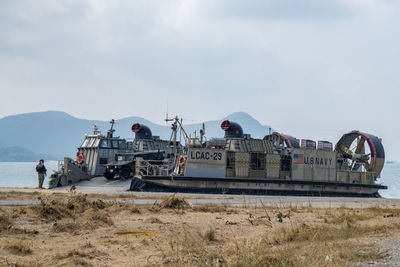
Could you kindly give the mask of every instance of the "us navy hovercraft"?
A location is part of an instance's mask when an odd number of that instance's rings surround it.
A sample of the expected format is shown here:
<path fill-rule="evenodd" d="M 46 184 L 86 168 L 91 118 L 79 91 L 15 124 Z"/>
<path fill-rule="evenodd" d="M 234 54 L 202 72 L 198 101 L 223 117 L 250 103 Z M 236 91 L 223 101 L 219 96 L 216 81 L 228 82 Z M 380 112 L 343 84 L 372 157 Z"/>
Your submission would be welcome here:
<path fill-rule="evenodd" d="M 210 193 L 241 194 L 290 195 L 379 197 L 378 190 L 388 188 L 377 182 L 384 165 L 385 154 L 381 140 L 374 135 L 358 131 L 352 131 L 343 135 L 334 148 L 332 144 L 327 141 L 299 140 L 289 135 L 275 132 L 266 136 L 262 139 L 253 139 L 249 134 L 244 134 L 241 125 L 227 120 L 222 122 L 221 127 L 225 132 L 224 140 L 209 141 L 205 142 L 196 138 L 187 138 L 185 151 L 171 161 L 156 165 L 142 159 L 137 160 L 136 176 L 132 181 L 130 190 L 143 191 L 191 192 Z"/>

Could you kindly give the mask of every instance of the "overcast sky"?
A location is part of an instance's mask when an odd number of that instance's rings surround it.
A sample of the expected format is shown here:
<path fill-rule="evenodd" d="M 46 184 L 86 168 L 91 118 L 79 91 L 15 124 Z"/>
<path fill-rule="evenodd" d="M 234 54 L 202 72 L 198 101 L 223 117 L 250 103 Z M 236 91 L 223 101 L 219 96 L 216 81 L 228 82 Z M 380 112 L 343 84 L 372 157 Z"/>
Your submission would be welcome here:
<path fill-rule="evenodd" d="M 388 158 L 400 160 L 400 125 L 398 116 L 400 111 L 400 1 L 392 0 L 274 0 L 239 1 L 235 0 L 161 0 L 157 1 L 111 0 L 107 1 L 83 0 L 0 0 L 0 117 L 18 113 L 51 110 L 60 110 L 81 118 L 105 120 L 130 116 L 141 116 L 161 124 L 168 106 L 169 114 L 184 116 L 187 123 L 221 118 L 235 111 L 245 111 L 262 123 L 300 138 L 326 139 L 335 143 L 343 133 L 356 128 L 382 137 Z"/>

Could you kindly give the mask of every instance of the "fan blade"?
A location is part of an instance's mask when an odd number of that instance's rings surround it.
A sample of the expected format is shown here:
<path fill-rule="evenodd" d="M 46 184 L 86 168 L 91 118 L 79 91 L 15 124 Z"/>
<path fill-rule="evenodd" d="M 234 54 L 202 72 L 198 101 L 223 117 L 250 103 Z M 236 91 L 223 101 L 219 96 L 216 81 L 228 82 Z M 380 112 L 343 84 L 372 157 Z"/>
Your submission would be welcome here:
<path fill-rule="evenodd" d="M 355 152 L 356 154 L 360 154 L 360 153 L 362 150 L 364 146 L 365 142 L 365 138 L 362 137 L 358 144 L 356 149 Z"/>
<path fill-rule="evenodd" d="M 345 152 L 347 154 L 352 156 L 353 154 L 353 152 L 348 148 L 344 146 L 341 147 L 341 148 L 343 152 Z"/>

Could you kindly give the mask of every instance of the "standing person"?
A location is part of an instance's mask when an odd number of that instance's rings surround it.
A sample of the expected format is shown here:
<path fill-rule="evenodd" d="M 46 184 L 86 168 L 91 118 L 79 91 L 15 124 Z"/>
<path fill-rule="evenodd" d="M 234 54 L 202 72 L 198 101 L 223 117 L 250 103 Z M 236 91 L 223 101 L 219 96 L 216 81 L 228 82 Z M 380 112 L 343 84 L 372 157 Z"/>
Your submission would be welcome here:
<path fill-rule="evenodd" d="M 44 161 L 45 160 L 41 159 L 36 167 L 36 170 L 38 173 L 39 189 L 42 189 L 43 184 L 46 174 L 47 170 L 45 166 L 44 165 Z"/>

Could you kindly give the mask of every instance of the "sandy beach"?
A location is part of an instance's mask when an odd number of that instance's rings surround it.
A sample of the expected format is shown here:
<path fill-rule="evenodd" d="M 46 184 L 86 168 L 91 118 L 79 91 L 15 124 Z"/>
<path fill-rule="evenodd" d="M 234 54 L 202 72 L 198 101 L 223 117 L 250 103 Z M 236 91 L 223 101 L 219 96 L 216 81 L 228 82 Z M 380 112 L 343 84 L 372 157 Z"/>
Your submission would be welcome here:
<path fill-rule="evenodd" d="M 30 205 L 4 205 L 0 207 L 0 266 L 197 266 L 369 266 L 398 265 L 400 261 L 399 251 L 400 241 L 400 205 L 380 199 L 364 199 L 363 205 L 358 206 L 333 205 L 315 205 L 308 198 L 297 205 L 293 200 L 276 203 L 260 202 L 256 205 L 252 202 L 230 204 L 225 200 L 236 196 L 208 196 L 149 194 L 87 194 L 80 192 L 65 190 L 4 189 L 0 190 L 0 201 L 37 201 Z M 134 202 L 148 198 L 152 203 L 138 205 Z M 195 202 L 201 200 L 210 202 Z"/>

